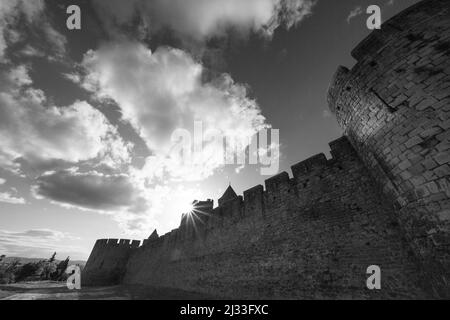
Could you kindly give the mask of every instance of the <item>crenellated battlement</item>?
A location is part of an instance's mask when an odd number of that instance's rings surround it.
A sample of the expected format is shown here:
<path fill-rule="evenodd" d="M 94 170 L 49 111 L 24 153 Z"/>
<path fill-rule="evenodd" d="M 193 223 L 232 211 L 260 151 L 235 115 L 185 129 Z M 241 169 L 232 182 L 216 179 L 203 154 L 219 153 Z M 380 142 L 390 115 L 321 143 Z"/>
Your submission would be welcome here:
<path fill-rule="evenodd" d="M 272 194 L 277 194 L 281 193 L 288 188 L 289 188 L 289 184 L 290 180 L 289 175 L 287 172 L 283 172 L 266 180 L 265 181 L 265 188 L 267 193 Z"/>
<path fill-rule="evenodd" d="M 197 202 L 197 206 L 200 206 L 203 214 L 199 212 L 194 215 L 201 217 L 202 222 L 197 221 L 196 230 L 190 227 L 192 220 L 188 214 L 183 214 L 181 219 L 179 228 L 172 231 L 164 236 L 177 240 L 169 243 L 177 245 L 184 241 L 191 241 L 201 236 L 205 230 L 209 231 L 225 229 L 231 224 L 238 223 L 252 217 L 256 217 L 263 220 L 265 216 L 265 208 L 274 206 L 285 197 L 292 197 L 301 198 L 303 193 L 307 192 L 314 186 L 314 182 L 322 180 L 322 171 L 327 169 L 331 170 L 337 167 L 342 168 L 343 162 L 349 159 L 355 159 L 356 154 L 352 146 L 346 137 L 342 137 L 329 144 L 331 152 L 332 158 L 328 159 L 324 154 L 318 154 L 296 164 L 291 167 L 293 176 L 292 179 L 287 172 L 282 172 L 266 180 L 264 185 L 258 185 L 243 192 L 243 196 L 234 195 L 234 198 L 228 199 L 213 209 L 213 201 L 209 200 L 205 202 Z M 157 240 L 150 241 L 144 239 L 144 246 L 151 242 L 154 247 Z M 291 192 L 295 189 L 295 193 Z"/>
<path fill-rule="evenodd" d="M 324 167 L 327 166 L 328 162 L 327 157 L 323 154 L 319 154 L 317 155 L 312 157 L 304 161 L 298 163 L 292 166 L 291 169 L 293 173 L 294 178 L 298 180 L 316 170 Z"/>
<path fill-rule="evenodd" d="M 354 156 L 355 152 L 345 136 L 330 143 L 330 149 L 333 157 L 328 160 L 324 154 L 315 155 L 292 166 L 292 179 L 287 172 L 282 172 L 266 180 L 263 185 L 258 185 L 245 191 L 242 196 L 236 194 L 232 191 L 228 191 L 218 206 L 214 208 L 214 201 L 210 199 L 203 201 L 194 201 L 193 204 L 195 208 L 194 215 L 182 214 L 179 227 L 159 237 L 155 230 L 149 238 L 142 241 L 126 239 L 98 239 L 93 249 L 100 251 L 106 248 L 126 248 L 135 249 L 144 247 L 148 250 L 155 250 L 161 246 L 176 247 L 204 237 L 207 232 L 218 232 L 222 230 L 227 230 L 228 226 L 250 219 L 258 219 L 262 221 L 265 219 L 265 209 L 273 206 L 287 196 L 293 196 L 298 198 L 313 185 L 309 183 L 305 184 L 304 180 L 313 181 L 317 179 L 324 168 L 331 168 L 344 159 Z M 291 193 L 294 188 L 297 192 Z M 192 225 L 195 220 L 196 226 Z M 297 187 L 298 183 L 302 185 Z"/>
<path fill-rule="evenodd" d="M 141 241 L 137 240 L 123 239 L 99 239 L 96 242 L 86 265 L 83 271 L 82 282 L 89 285 L 97 285 L 116 284 L 121 282 L 126 269 L 126 265 L 130 256 L 134 252 L 140 247 Z"/>
<path fill-rule="evenodd" d="M 141 241 L 140 240 L 120 239 L 100 239 L 98 240 L 97 240 L 95 245 L 101 247 L 107 247 L 105 246 L 112 247 L 120 247 L 137 248 L 141 245 Z"/>

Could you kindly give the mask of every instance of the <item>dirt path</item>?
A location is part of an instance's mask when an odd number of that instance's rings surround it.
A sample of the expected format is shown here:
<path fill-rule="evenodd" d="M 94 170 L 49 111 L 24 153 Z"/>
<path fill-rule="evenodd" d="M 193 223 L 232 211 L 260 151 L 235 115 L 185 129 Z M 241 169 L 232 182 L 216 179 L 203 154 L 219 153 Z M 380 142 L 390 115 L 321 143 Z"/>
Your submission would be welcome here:
<path fill-rule="evenodd" d="M 152 288 L 140 286 L 121 286 L 86 288 L 79 290 L 69 290 L 64 283 L 44 281 L 46 282 L 31 282 L 7 285 L 0 285 L 0 300 L 131 300 L 135 299 L 152 300 L 203 300 L 212 298 L 205 295 L 181 291 L 180 290 Z"/>

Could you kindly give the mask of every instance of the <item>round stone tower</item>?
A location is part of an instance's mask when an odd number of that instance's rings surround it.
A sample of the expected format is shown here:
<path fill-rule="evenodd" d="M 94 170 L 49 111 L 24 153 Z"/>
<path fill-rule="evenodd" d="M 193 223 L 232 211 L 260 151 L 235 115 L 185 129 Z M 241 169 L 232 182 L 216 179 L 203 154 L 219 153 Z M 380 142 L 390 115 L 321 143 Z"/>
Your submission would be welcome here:
<path fill-rule="evenodd" d="M 416 258 L 423 268 L 425 281 L 436 296 L 450 297 L 450 0 L 425 0 L 411 7 L 383 24 L 381 30 L 376 30 L 353 50 L 352 55 L 358 62 L 351 70 L 341 66 L 336 73 L 328 93 L 328 102 L 331 110 L 361 158 L 388 198 L 395 205 L 399 222 Z"/>

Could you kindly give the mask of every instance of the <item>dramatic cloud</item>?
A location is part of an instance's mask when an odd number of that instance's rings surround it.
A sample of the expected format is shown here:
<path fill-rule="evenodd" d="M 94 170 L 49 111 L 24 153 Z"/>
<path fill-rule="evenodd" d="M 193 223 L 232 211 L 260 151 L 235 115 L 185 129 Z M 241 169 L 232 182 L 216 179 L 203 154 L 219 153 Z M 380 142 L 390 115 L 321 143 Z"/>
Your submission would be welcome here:
<path fill-rule="evenodd" d="M 46 54 L 42 51 L 37 49 L 30 45 L 28 45 L 23 48 L 23 49 L 19 51 L 21 56 L 28 57 L 44 57 L 45 55 Z"/>
<path fill-rule="evenodd" d="M 65 238 L 75 239 L 67 235 L 62 232 L 46 229 L 33 229 L 35 230 L 30 230 L 22 232 L 11 232 L 3 230 L 0 230 L 0 236 L 3 241 L 5 238 L 28 239 L 33 239 L 58 240 Z"/>
<path fill-rule="evenodd" d="M 61 57 L 65 52 L 66 38 L 57 31 L 49 22 L 45 13 L 45 0 L 35 0 L 31 1 L 25 0 L 6 0 L 0 2 L 0 63 L 4 58 L 6 50 L 10 44 L 21 42 L 26 42 L 28 35 L 32 33 L 23 34 L 18 31 L 19 27 L 22 29 L 29 27 L 38 30 L 39 35 L 45 43 L 51 45 L 52 54 Z M 31 53 L 37 54 L 40 51 L 35 48 L 31 51 L 27 44 L 23 44 L 27 47 L 24 53 L 32 54 Z M 48 58 L 52 58 L 50 54 Z"/>
<path fill-rule="evenodd" d="M 226 0 L 152 0 L 148 1 L 142 0 L 123 1 L 119 0 L 94 0 L 97 8 L 106 19 L 105 23 L 110 27 L 115 24 L 122 25 L 131 23 L 137 15 L 146 27 L 154 31 L 164 26 L 168 26 L 179 34 L 186 35 L 198 40 L 223 33 L 226 28 L 231 27 L 243 31 L 262 31 L 270 34 L 280 25 L 289 28 L 297 24 L 306 16 L 310 14 L 315 1 L 311 0 Z"/>
<path fill-rule="evenodd" d="M 3 230 L 0 230 L 0 253 L 10 256 L 17 257 L 42 258 L 50 257 L 51 254 L 56 251 L 59 257 L 63 259 L 68 255 L 70 256 L 85 257 L 87 256 L 87 252 L 81 248 L 66 244 L 68 243 L 61 244 L 62 241 L 74 241 L 79 239 L 63 232 L 46 229 L 33 229 L 22 232 L 15 232 Z"/>
<path fill-rule="evenodd" d="M 16 195 L 18 191 L 14 188 L 9 188 L 9 190 L 5 190 L 6 179 L 0 178 L 0 203 L 15 204 L 25 204 L 26 200 L 23 198 Z M 2 189 L 4 190 L 2 192 L 1 188 Z"/>
<path fill-rule="evenodd" d="M 153 53 L 143 45 L 138 43 L 124 42 L 106 45 L 96 51 L 90 51 L 82 62 L 88 73 L 83 85 L 101 98 L 112 98 L 121 109 L 124 119 L 128 120 L 139 133 L 153 153 L 144 170 L 148 176 L 159 175 L 167 171 L 171 176 L 185 180 L 200 180 L 212 174 L 214 170 L 221 166 L 220 153 L 223 149 L 223 142 L 215 140 L 205 142 L 202 151 L 194 155 L 192 163 L 180 163 L 179 159 L 167 157 L 174 146 L 173 135 L 178 128 L 187 129 L 192 135 L 195 120 L 201 122 L 205 136 L 214 131 L 222 134 L 231 140 L 247 141 L 256 133 L 267 126 L 256 102 L 246 97 L 246 86 L 237 84 L 227 75 L 208 83 L 202 81 L 203 67 L 183 51 L 169 48 L 160 48 Z"/>
<path fill-rule="evenodd" d="M 96 172 L 80 173 L 73 170 L 63 170 L 65 171 L 51 172 L 40 176 L 37 180 L 37 184 L 34 189 L 36 196 L 47 198 L 59 203 L 80 207 L 80 208 L 104 211 L 113 211 L 120 210 L 127 207 L 132 207 L 139 203 L 139 190 L 134 187 L 128 176 L 124 175 L 107 175 Z"/>
<path fill-rule="evenodd" d="M 146 186 L 143 180 L 138 177 L 123 174 L 109 175 L 96 172 L 79 173 L 76 169 L 50 172 L 39 177 L 32 189 L 34 196 L 39 199 L 46 199 L 64 207 L 75 207 L 82 210 L 88 210 L 110 215 L 127 234 L 141 237 L 148 233 L 150 229 L 157 228 L 164 231 L 170 230 L 179 219 L 181 214 L 188 204 L 197 196 L 201 199 L 202 194 L 197 191 L 184 188 L 180 186 L 174 188 L 167 186 L 157 185 L 152 187 Z"/>
<path fill-rule="evenodd" d="M 142 167 L 130 167 L 121 174 L 104 174 L 92 171 L 83 173 L 78 169 L 49 172 L 38 178 L 32 192 L 36 197 L 48 199 L 57 204 L 91 210 L 111 215 L 127 233 L 144 232 L 156 227 L 163 231 L 170 230 L 193 199 L 203 199 L 203 193 L 182 184 L 187 181 L 202 181 L 224 166 L 224 140 L 217 139 L 218 134 L 226 138 L 227 147 L 235 143 L 235 150 L 243 150 L 257 132 L 268 127 L 256 101 L 247 97 L 247 88 L 234 82 L 227 73 L 209 83 L 203 80 L 204 67 L 184 51 L 163 47 L 151 52 L 145 45 L 135 42 L 114 42 L 87 53 L 83 62 L 84 74 L 68 74 L 64 76 L 91 91 L 99 101 L 114 101 L 120 109 L 123 119 L 130 123 L 148 147 L 150 153 Z M 203 140 L 202 149 L 194 151 L 189 161 L 185 161 L 185 148 L 179 153 L 173 150 L 181 145 L 175 138 L 187 138 L 187 148 L 192 151 L 196 139 Z"/>
<path fill-rule="evenodd" d="M 350 12 L 347 18 L 347 23 L 350 23 L 352 19 L 362 14 L 363 14 L 363 10 L 361 6 L 357 6 Z"/>
<path fill-rule="evenodd" d="M 17 197 L 8 192 L 0 192 L 0 202 L 11 204 L 25 204 L 25 199 L 20 197 Z"/>
<path fill-rule="evenodd" d="M 35 184 L 32 188 L 33 195 L 38 199 L 47 199 L 54 203 L 68 208 L 72 207 L 85 210 L 111 215 L 119 224 L 121 228 L 129 234 L 144 232 L 148 232 L 149 228 L 155 225 L 153 217 L 149 212 L 151 201 L 148 192 L 139 182 L 124 174 L 116 174 L 108 175 L 93 171 L 85 173 L 80 173 L 75 169 L 46 173 L 38 178 Z"/>
<path fill-rule="evenodd" d="M 11 169 L 18 167 L 17 159 L 21 159 L 33 164 L 57 160 L 73 163 L 96 158 L 109 165 L 119 164 L 129 160 L 127 147 L 119 136 L 115 127 L 110 124 L 103 114 L 85 102 L 77 102 L 67 107 L 57 107 L 50 104 L 42 91 L 31 87 L 32 81 L 25 66 L 18 66 L 0 74 L 0 164 Z"/>
<path fill-rule="evenodd" d="M 162 28 L 169 27 L 185 42 L 198 47 L 193 54 L 198 58 L 207 38 L 222 34 L 230 28 L 243 33 L 254 31 L 270 35 L 280 26 L 290 29 L 311 13 L 315 1 L 309 0 L 155 0 L 149 1 L 95 0 L 95 7 L 103 12 L 100 16 L 113 36 L 111 42 L 86 53 L 83 62 L 74 70 L 68 70 L 69 63 L 60 71 L 63 77 L 87 89 L 100 105 L 105 101 L 104 107 L 116 104 L 126 124 L 119 128 L 125 135 L 132 130 L 129 138 L 141 146 L 139 157 L 132 158 L 131 144 L 123 141 L 117 129 L 105 116 L 115 119 L 115 114 L 108 111 L 104 114 L 85 101 L 76 101 L 66 106 L 55 105 L 50 94 L 39 89 L 32 79 L 30 70 L 38 67 L 38 60 L 29 57 L 46 57 L 53 62 L 69 59 L 66 53 L 66 38 L 54 28 L 46 13 L 44 1 L 9 0 L 0 2 L 0 166 L 33 181 L 32 194 L 37 198 L 63 206 L 111 215 L 129 233 L 147 231 L 155 227 L 167 232 L 176 224 L 181 213 L 194 198 L 202 199 L 204 195 L 187 182 L 204 180 L 224 167 L 224 136 L 228 147 L 233 146 L 238 153 L 245 149 L 254 135 L 261 130 L 269 127 L 256 101 L 248 97 L 247 86 L 234 82 L 230 75 L 224 74 L 214 78 L 202 64 L 185 51 L 162 46 L 153 52 L 144 44 L 133 41 L 124 41 L 117 29 L 143 31 L 147 40 Z M 0 202 L 25 203 L 25 199 L 10 191 L 0 193 Z M 186 142 L 193 153 L 186 159 L 186 149 L 180 147 L 182 142 Z M 194 136 L 194 124 L 201 124 L 202 136 Z M 202 140 L 200 149 L 195 147 L 198 139 Z"/>
<path fill-rule="evenodd" d="M 167 184 L 172 181 L 202 180 L 224 166 L 223 159 L 223 141 L 211 139 L 206 141 L 201 151 L 195 154 L 191 162 L 181 162 L 181 154 L 171 157 L 173 149 L 177 144 L 172 135 L 181 128 L 193 133 L 194 120 L 201 123 L 205 139 L 217 132 L 231 139 L 248 143 L 251 137 L 267 125 L 256 102 L 248 98 L 246 86 L 234 83 L 228 74 L 206 83 L 202 79 L 203 67 L 184 51 L 168 48 L 160 48 L 154 54 L 142 44 L 129 41 L 107 45 L 86 54 L 83 64 L 87 75 L 68 74 L 64 76 L 75 82 L 80 83 L 93 92 L 100 102 L 111 99 L 118 105 L 124 119 L 130 123 L 151 151 L 143 167 L 132 167 L 128 145 L 122 139 L 115 128 L 102 113 L 86 102 L 78 101 L 67 107 L 54 106 L 42 91 L 33 87 L 28 66 L 20 65 L 15 67 L 3 66 L 0 73 L 0 161 L 3 167 L 16 172 L 26 167 L 35 168 L 34 176 L 46 171 L 37 178 L 32 192 L 38 199 L 47 199 L 56 204 L 110 214 L 127 233 L 146 232 L 151 228 L 158 227 L 165 232 L 173 227 L 182 211 L 199 191 Z M 105 163 L 113 170 L 103 173 L 94 166 Z M 19 203 L 20 199 L 4 194 L 4 201 Z M 60 170 L 62 161 L 65 168 L 72 166 L 85 169 Z"/>
<path fill-rule="evenodd" d="M 7 42 L 11 36 L 9 27 L 11 23 L 13 23 L 15 18 L 17 17 L 20 12 L 24 12 L 28 19 L 28 20 L 32 20 L 36 15 L 39 12 L 43 9 L 43 1 L 38 0 L 36 1 L 9 0 L 7 1 L 0 1 L 0 58 L 3 58 L 4 52 L 8 46 Z"/>

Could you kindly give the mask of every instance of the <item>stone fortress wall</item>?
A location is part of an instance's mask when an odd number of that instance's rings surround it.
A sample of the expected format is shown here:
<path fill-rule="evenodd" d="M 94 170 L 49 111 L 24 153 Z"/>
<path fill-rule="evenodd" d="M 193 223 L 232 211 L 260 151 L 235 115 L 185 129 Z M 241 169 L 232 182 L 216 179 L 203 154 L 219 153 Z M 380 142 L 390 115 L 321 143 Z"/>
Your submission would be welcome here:
<path fill-rule="evenodd" d="M 265 181 L 265 188 L 261 185 L 245 191 L 243 196 L 238 196 L 229 188 L 215 209 L 211 200 L 197 203 L 198 217 L 184 216 L 178 229 L 160 237 L 155 233 L 144 242 L 114 239 L 97 241 L 82 275 L 84 285 L 138 284 L 179 289 L 228 298 L 280 298 L 293 299 L 326 298 L 414 298 L 449 297 L 449 171 L 449 109 L 450 3 L 446 0 L 425 0 L 410 8 L 383 24 L 382 30 L 373 33 L 351 53 L 359 62 L 350 70 L 340 66 L 329 90 L 329 104 L 347 136 L 330 143 L 332 158 L 328 160 L 323 153 L 292 166 L 292 176 L 284 172 Z M 382 290 L 368 290 L 366 286 L 366 268 L 371 265 L 380 265 L 382 273 Z"/>
<path fill-rule="evenodd" d="M 214 209 L 211 201 L 197 203 L 199 219 L 194 227 L 190 219 L 184 216 L 178 229 L 160 237 L 154 235 L 137 248 L 128 244 L 118 245 L 116 240 L 99 240 L 94 248 L 82 278 L 84 283 L 102 285 L 117 283 L 135 284 L 182 289 L 187 291 L 200 292 L 219 297 L 246 298 L 382 298 L 395 297 L 404 298 L 425 296 L 420 283 L 419 270 L 407 245 L 402 239 L 393 207 L 387 203 L 346 137 L 330 143 L 332 158 L 328 160 L 322 153 L 292 167 L 292 178 L 285 172 L 265 181 L 265 189 L 261 185 L 244 192 L 244 196 L 235 196 L 222 200 L 218 207 Z M 371 265 L 379 265 L 383 273 L 383 290 L 378 292 L 366 289 L 366 268 Z"/>
<path fill-rule="evenodd" d="M 116 284 L 121 282 L 126 265 L 132 252 L 140 246 L 141 242 L 137 240 L 115 239 L 99 239 L 96 242 L 85 267 L 82 275 L 83 283 L 88 284 L 93 286 L 100 285 Z"/>

